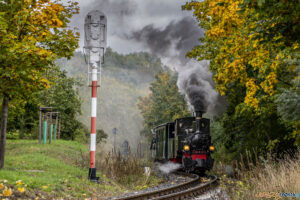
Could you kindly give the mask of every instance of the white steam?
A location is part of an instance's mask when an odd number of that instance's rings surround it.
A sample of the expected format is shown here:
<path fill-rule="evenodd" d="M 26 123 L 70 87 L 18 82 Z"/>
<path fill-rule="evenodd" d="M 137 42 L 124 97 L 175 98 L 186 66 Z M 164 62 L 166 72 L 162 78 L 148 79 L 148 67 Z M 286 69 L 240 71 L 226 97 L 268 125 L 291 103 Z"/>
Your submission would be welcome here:
<path fill-rule="evenodd" d="M 162 173 L 167 174 L 171 173 L 179 169 L 181 166 L 180 164 L 172 162 L 167 162 L 167 163 L 159 165 L 158 168 Z"/>

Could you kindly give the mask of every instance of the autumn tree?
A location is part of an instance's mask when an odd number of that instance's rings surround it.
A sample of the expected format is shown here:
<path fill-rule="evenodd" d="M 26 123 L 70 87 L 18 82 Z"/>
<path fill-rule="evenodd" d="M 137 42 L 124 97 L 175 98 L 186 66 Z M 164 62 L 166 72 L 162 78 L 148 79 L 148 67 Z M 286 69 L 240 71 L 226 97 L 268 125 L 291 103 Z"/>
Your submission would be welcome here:
<path fill-rule="evenodd" d="M 151 83 L 150 89 L 151 93 L 145 97 L 140 97 L 138 105 L 140 109 L 145 121 L 144 128 L 144 133 L 147 137 L 151 132 L 150 130 L 156 126 L 166 122 L 171 122 L 178 118 L 192 115 L 188 110 L 187 104 L 185 100 L 183 95 L 179 93 L 178 88 L 176 83 L 177 81 L 177 76 L 173 75 L 169 72 L 161 72 L 155 75 L 155 81 Z"/>
<path fill-rule="evenodd" d="M 189 2 L 182 8 L 192 10 L 201 27 L 206 30 L 204 37 L 200 39 L 202 43 L 187 54 L 189 57 L 193 57 L 199 60 L 206 59 L 211 61 L 210 69 L 214 74 L 217 89 L 222 95 L 226 95 L 229 105 L 223 120 L 223 124 L 228 142 L 227 146 L 233 152 L 239 152 L 243 149 L 256 147 L 264 151 L 275 149 L 279 152 L 293 146 L 293 141 L 299 141 L 299 124 L 295 122 L 293 127 L 284 122 L 277 111 L 278 106 L 276 100 L 283 92 L 292 88 L 299 91 L 294 84 L 295 80 L 300 78 L 295 67 L 299 65 L 299 23 L 299 2 L 295 0 L 290 1 L 272 0 L 206 0 Z M 292 129 L 298 129 L 292 134 Z"/>
<path fill-rule="evenodd" d="M 49 0 L 26 0 L 22 1 L 4 0 L 0 2 L 0 83 L 0 94 L 3 100 L 2 106 L 1 125 L 0 156 L 0 170 L 4 165 L 4 161 L 6 137 L 6 131 L 9 102 L 11 100 L 29 98 L 32 93 L 49 87 L 50 83 L 45 77 L 47 70 L 52 66 L 57 58 L 65 57 L 70 58 L 73 52 L 78 46 L 78 34 L 68 28 L 68 23 L 73 14 L 78 13 L 78 7 L 76 2 L 69 1 L 65 6 L 62 1 L 58 0 L 51 1 Z"/>

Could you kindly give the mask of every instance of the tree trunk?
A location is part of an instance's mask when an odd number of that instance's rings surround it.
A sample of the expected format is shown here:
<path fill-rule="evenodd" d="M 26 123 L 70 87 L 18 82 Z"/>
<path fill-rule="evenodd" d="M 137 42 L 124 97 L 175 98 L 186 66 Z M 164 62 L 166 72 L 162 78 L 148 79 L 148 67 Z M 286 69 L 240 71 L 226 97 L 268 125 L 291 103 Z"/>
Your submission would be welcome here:
<path fill-rule="evenodd" d="M 0 168 L 1 170 L 4 166 L 5 151 L 6 139 L 7 124 L 8 112 L 8 102 L 9 100 L 7 96 L 5 94 L 3 98 L 2 109 L 1 124 L 1 128 L 0 135 L 1 133 L 0 142 Z"/>

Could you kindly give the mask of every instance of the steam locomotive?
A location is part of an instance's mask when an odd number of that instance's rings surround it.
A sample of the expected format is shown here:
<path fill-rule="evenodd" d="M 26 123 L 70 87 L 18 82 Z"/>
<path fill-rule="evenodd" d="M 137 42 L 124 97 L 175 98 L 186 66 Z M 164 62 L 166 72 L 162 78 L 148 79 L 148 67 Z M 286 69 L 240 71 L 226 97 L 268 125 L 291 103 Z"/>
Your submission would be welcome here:
<path fill-rule="evenodd" d="M 203 111 L 195 111 L 195 117 L 191 117 L 179 118 L 172 122 L 168 122 L 160 125 L 156 127 L 152 130 L 154 136 L 151 145 L 150 149 L 152 149 L 154 153 L 155 161 L 161 162 L 165 162 L 169 161 L 181 164 L 183 170 L 190 172 L 198 172 L 203 173 L 213 167 L 214 160 L 211 156 L 211 154 L 215 149 L 211 142 L 210 129 L 210 120 L 206 118 L 202 118 Z"/>

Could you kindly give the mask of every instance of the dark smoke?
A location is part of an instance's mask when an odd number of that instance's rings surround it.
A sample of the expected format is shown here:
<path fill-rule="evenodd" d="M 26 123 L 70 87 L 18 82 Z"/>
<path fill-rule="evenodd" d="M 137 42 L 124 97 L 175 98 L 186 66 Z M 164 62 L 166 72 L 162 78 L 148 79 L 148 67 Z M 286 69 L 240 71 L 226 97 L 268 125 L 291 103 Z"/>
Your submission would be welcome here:
<path fill-rule="evenodd" d="M 152 24 L 145 26 L 141 30 L 132 32 L 132 34 L 127 38 L 133 39 L 144 44 L 152 53 L 159 56 L 168 57 L 174 57 L 182 63 L 188 62 L 185 56 L 186 52 L 191 49 L 196 45 L 194 44 L 199 44 L 198 39 L 204 35 L 204 33 L 198 26 L 194 19 L 190 17 L 185 17 L 177 22 L 173 21 L 164 28 L 162 29 L 157 28 Z"/>
<path fill-rule="evenodd" d="M 188 101 L 193 107 L 195 111 L 199 111 L 206 112 L 211 115 L 217 115 L 224 111 L 225 107 L 225 100 L 216 92 L 212 78 L 212 74 L 209 70 L 209 61 L 204 60 L 200 62 L 192 61 L 188 62 L 186 67 L 182 69 L 179 73 L 177 84 L 181 93 L 185 94 Z"/>
<path fill-rule="evenodd" d="M 186 58 L 185 54 L 195 46 L 200 45 L 199 38 L 204 36 L 204 32 L 198 25 L 192 17 L 186 17 L 177 22 L 172 22 L 164 28 L 160 29 L 151 24 L 144 27 L 140 31 L 135 31 L 127 38 L 143 43 L 144 46 L 150 50 L 152 54 L 159 56 L 169 66 L 178 72 L 178 82 L 177 82 L 180 92 L 185 95 L 191 107 L 193 107 L 194 111 L 204 111 L 211 115 L 217 115 L 224 111 L 225 107 L 225 100 L 216 92 L 214 82 L 212 78 L 212 74 L 209 70 L 209 61 L 203 61 L 199 62 Z"/>

